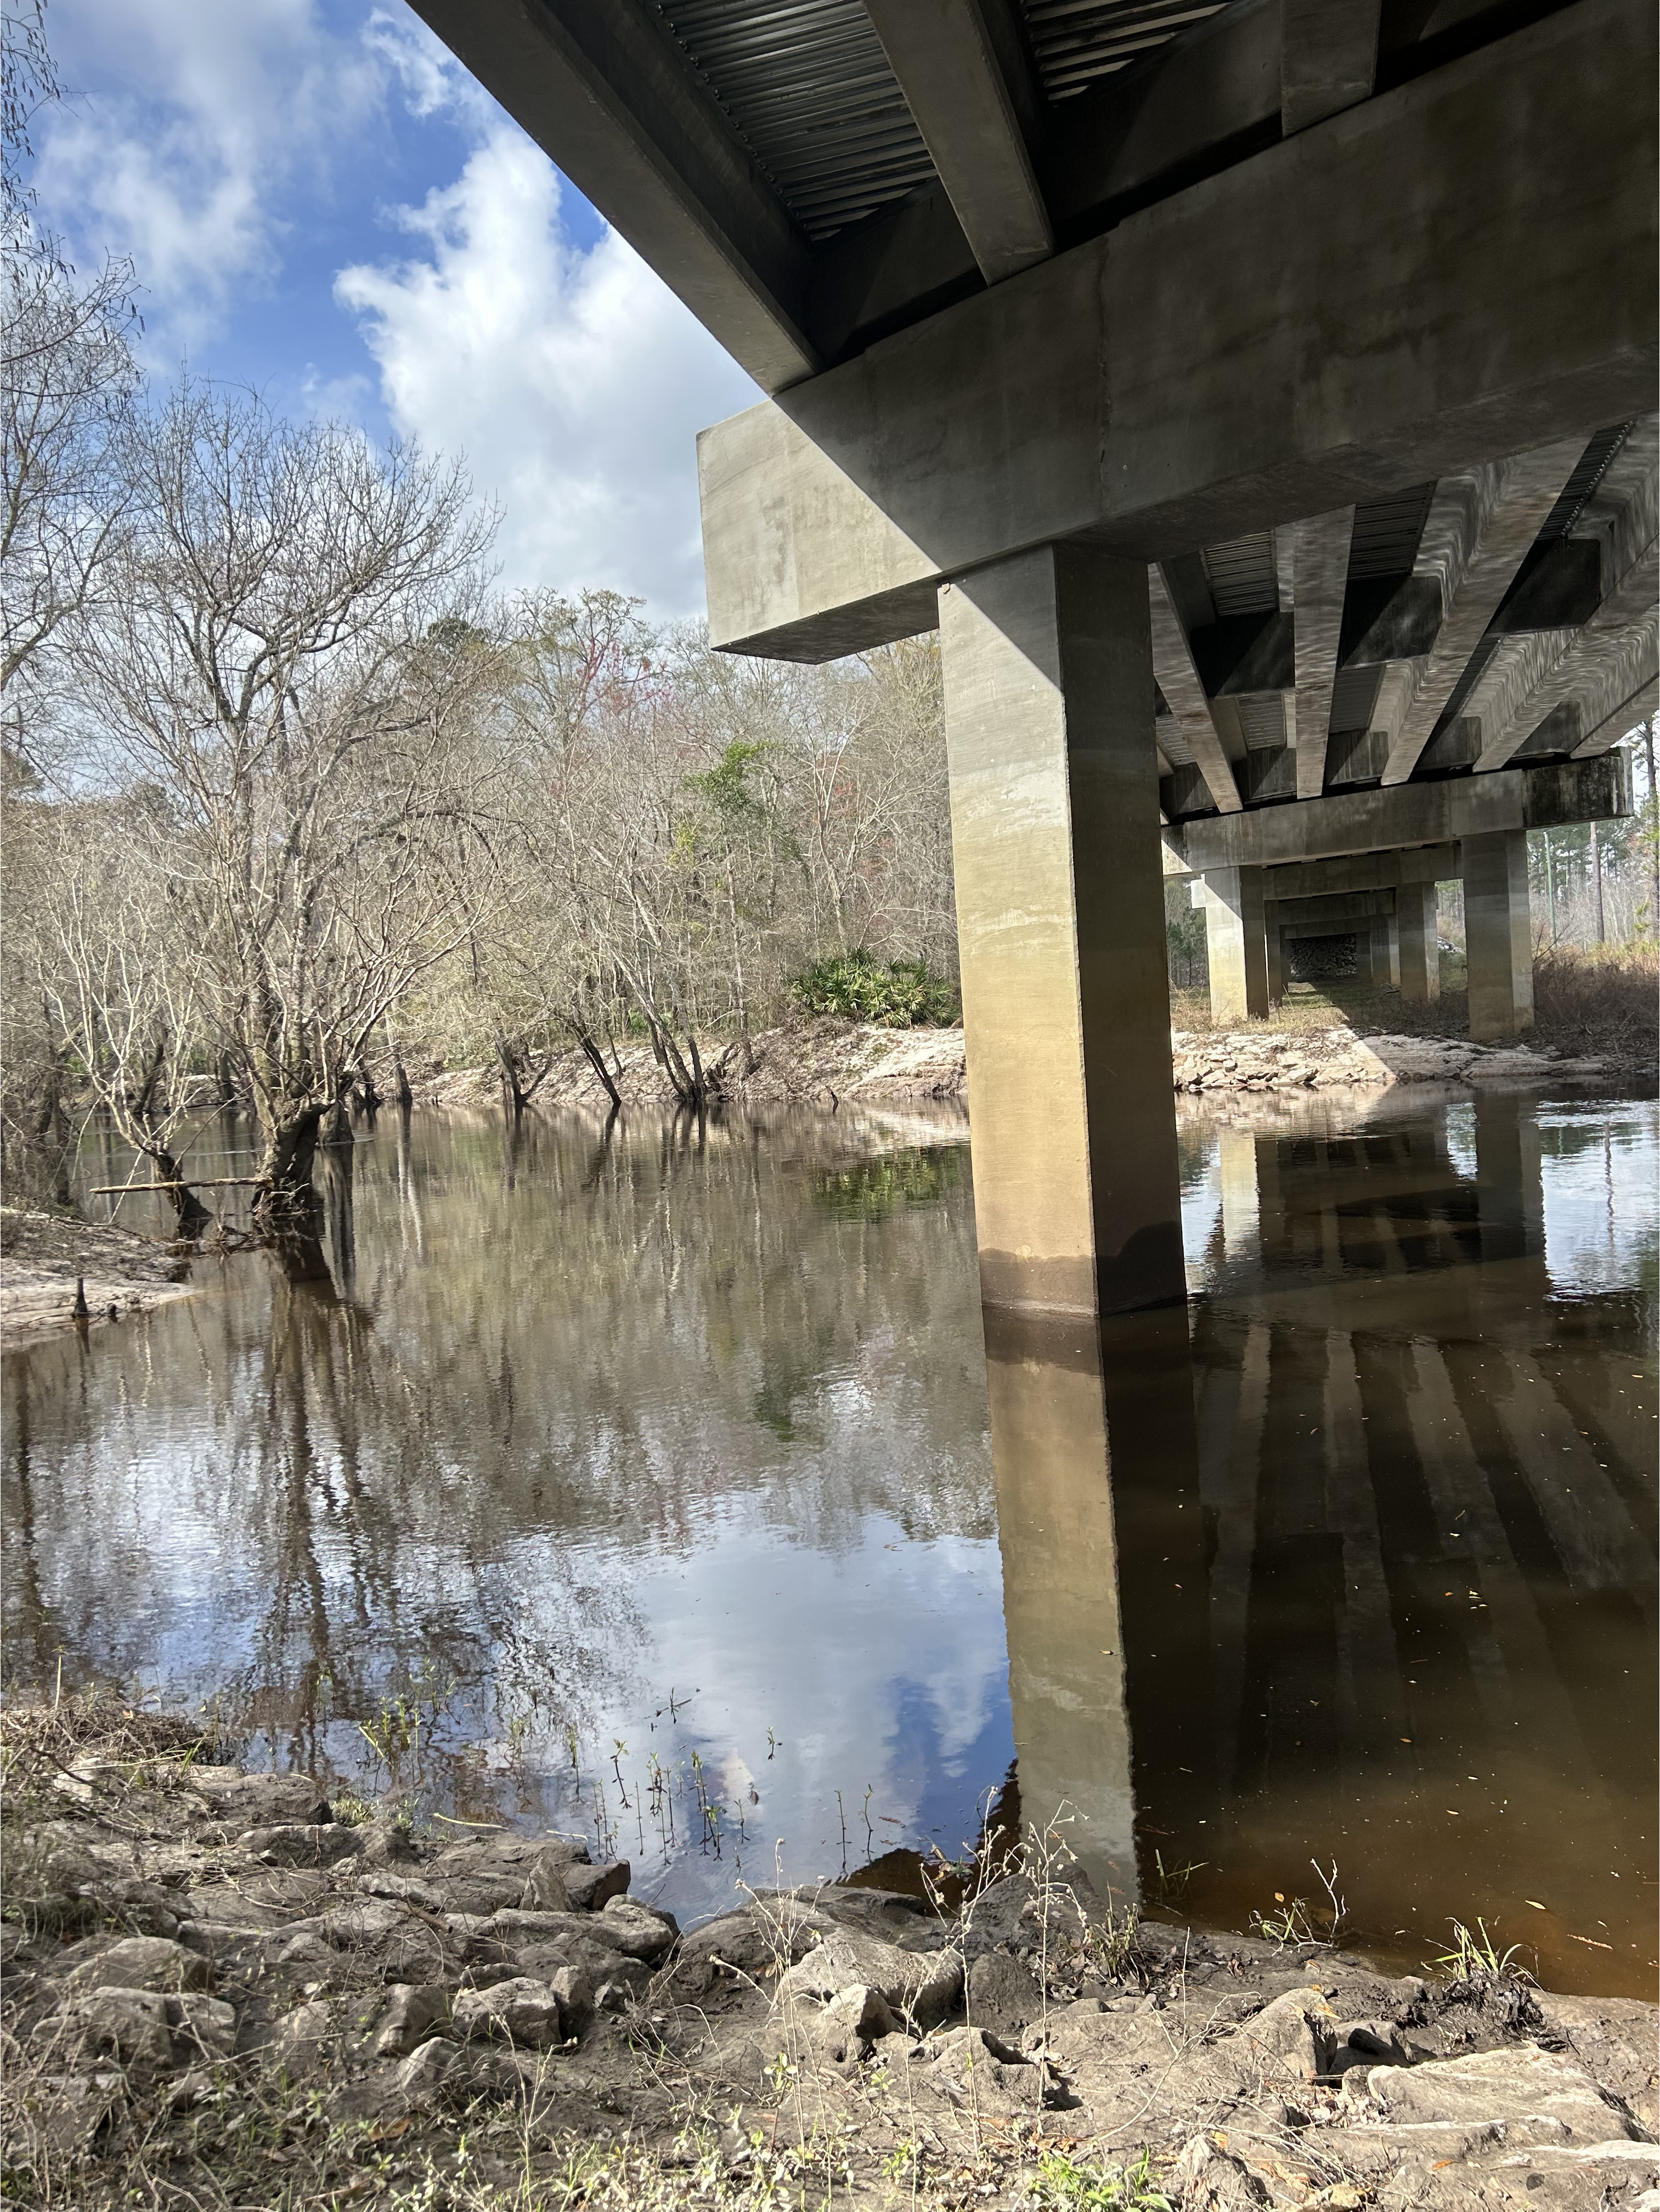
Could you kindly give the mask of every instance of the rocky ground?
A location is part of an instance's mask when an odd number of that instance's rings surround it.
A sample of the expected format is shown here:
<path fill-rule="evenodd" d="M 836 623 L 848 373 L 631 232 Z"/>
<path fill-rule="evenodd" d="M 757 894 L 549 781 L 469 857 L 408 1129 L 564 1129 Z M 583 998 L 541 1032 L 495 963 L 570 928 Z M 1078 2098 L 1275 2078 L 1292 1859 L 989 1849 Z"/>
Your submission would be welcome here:
<path fill-rule="evenodd" d="M 1282 2207 L 1559 2207 L 1575 2212 L 1655 2212 L 1655 2013 L 1631 2001 L 1554 1997 L 1474 1953 L 1453 1978 L 1390 1978 L 1333 1950 L 1112 1919 L 1061 1873 L 1006 1872 L 949 1917 L 901 1895 L 848 1885 L 736 1897 L 733 1911 L 690 1931 L 630 1893 L 627 1864 L 594 1865 L 579 1840 L 468 1828 L 413 1836 L 386 1810 L 335 1800 L 307 1777 L 246 1775 L 183 1726 L 77 1702 L 6 1714 L 3 2039 L 8 2203 L 44 2206 L 394 2207 L 530 2212 L 532 2207 L 828 2204 L 1055 2205 L 1087 2212 Z"/>
<path fill-rule="evenodd" d="M 190 1293 L 188 1257 L 112 1224 L 84 1222 L 64 1212 L 0 1207 L 0 1340 L 8 1347 L 70 1328 L 77 1281 L 83 1282 L 89 1327 L 128 1316 Z"/>
<path fill-rule="evenodd" d="M 1401 1082 L 1515 1083 L 1604 1078 L 1614 1072 L 1599 1059 L 1568 1057 L 1544 1046 L 1480 1046 L 1462 1039 L 1421 1035 L 1358 1034 L 1347 1026 L 1286 1031 L 1264 1027 L 1241 1032 L 1172 1033 L 1173 1066 L 1177 1090 L 1195 1092 L 1332 1087 L 1381 1087 Z"/>

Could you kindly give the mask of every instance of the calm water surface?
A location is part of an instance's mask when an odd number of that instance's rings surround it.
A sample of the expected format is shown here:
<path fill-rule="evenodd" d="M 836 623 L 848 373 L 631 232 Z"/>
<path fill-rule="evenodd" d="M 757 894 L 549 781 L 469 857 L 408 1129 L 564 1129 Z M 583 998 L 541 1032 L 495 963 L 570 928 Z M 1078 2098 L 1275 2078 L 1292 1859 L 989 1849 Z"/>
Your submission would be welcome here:
<path fill-rule="evenodd" d="M 902 1847 L 959 1852 L 1015 1762 L 1025 1816 L 1055 1814 L 1097 1880 L 1159 1911 L 1243 1928 L 1335 1864 L 1354 1940 L 1414 1965 L 1441 1948 L 1453 1914 L 1532 1946 L 1554 1985 L 1651 1994 L 1654 1974 L 1656 1108 L 1648 1103 L 1401 1091 L 1182 1117 L 1190 1307 L 1105 1329 L 982 1328 L 966 1124 L 945 1114 L 779 1117 L 762 1125 L 528 1121 L 516 1144 L 483 1119 L 387 1116 L 328 1170 L 327 1267 L 287 1272 L 267 1253 L 197 1264 L 204 1294 L 149 1317 L 5 1360 L 5 1665 L 12 1686 L 93 1676 L 218 1705 L 268 1762 L 325 1765 L 362 1791 L 411 1790 L 432 1816 L 578 1825 L 635 1862 L 635 1883 L 688 1917 L 729 1903 L 735 1881 L 840 1873 Z M 196 1139 L 202 1172 L 233 1173 L 241 1131 L 213 1123 Z"/>

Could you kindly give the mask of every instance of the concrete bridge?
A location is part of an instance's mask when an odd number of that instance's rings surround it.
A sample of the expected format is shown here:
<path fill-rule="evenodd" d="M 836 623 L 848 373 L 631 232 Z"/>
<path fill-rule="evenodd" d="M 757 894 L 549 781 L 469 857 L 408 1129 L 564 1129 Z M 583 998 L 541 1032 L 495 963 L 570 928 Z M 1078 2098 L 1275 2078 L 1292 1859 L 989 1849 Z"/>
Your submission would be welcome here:
<path fill-rule="evenodd" d="M 425 18 L 770 396 L 699 441 L 710 635 L 725 649 L 815 661 L 937 628 L 941 638 L 982 1285 L 988 1307 L 1039 1318 L 1134 1310 L 1183 1296 L 1162 900 L 1167 868 L 1201 880 L 1219 1005 L 1243 1014 L 1267 1009 L 1288 937 L 1337 917 L 1417 996 L 1434 990 L 1434 884 L 1465 884 L 1472 1034 L 1511 1036 L 1532 1018 L 1525 831 L 1629 809 L 1620 738 L 1654 701 L 1657 674 L 1656 15 L 1645 0 L 415 0 Z"/>

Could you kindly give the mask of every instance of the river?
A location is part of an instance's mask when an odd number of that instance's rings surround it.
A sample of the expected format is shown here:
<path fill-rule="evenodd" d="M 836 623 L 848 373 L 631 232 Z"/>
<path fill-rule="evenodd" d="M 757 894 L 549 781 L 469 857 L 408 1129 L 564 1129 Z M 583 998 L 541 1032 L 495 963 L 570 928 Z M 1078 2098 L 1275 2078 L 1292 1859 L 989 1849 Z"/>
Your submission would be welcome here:
<path fill-rule="evenodd" d="M 903 1881 L 917 1852 L 971 1850 L 989 1803 L 1049 1819 L 1098 1881 L 1151 1912 L 1244 1929 L 1302 1900 L 1314 1925 L 1341 1895 L 1347 1942 L 1414 1966 L 1480 1917 L 1554 1987 L 1651 1996 L 1654 1972 L 1656 1106 L 1645 1099 L 1431 1092 L 1429 1089 L 1180 1106 L 1189 1308 L 1079 1332 L 982 1330 L 966 1122 L 951 1109 L 620 1122 L 532 1115 L 512 1142 L 496 1119 L 389 1112 L 326 1167 L 326 1268 L 294 1271 L 264 1252 L 197 1262 L 198 1297 L 4 1360 L 4 1661 L 9 1690 L 96 1679 L 219 1713 L 261 1763 L 317 1766 L 365 1796 L 400 1790 L 445 1832 L 500 1820 L 577 1827 L 635 1863 L 635 1887 L 690 1918 L 730 1903 L 734 1886 L 859 1870 Z M 246 1127 L 222 1119 L 193 1133 L 198 1173 L 236 1173 Z"/>

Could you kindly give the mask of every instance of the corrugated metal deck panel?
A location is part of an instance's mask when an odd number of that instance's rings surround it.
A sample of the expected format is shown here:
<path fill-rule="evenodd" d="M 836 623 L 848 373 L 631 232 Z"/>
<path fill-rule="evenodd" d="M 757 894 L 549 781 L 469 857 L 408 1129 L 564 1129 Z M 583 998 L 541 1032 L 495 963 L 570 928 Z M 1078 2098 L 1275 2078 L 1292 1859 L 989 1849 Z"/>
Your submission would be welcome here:
<path fill-rule="evenodd" d="M 1276 611 L 1279 603 L 1273 532 L 1261 532 L 1205 550 L 1202 559 L 1219 617 Z"/>
<path fill-rule="evenodd" d="M 660 15 L 802 229 L 812 239 L 825 237 L 935 177 L 933 164 L 860 0 L 656 0 Z"/>
<path fill-rule="evenodd" d="M 1022 0 L 1028 33 L 1044 93 L 1052 102 L 1072 96 L 1102 77 L 1130 65 L 1189 27 L 1221 11 L 1229 0 Z"/>

